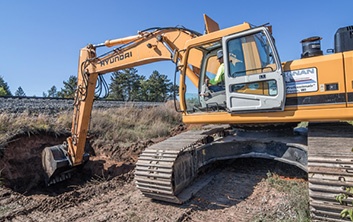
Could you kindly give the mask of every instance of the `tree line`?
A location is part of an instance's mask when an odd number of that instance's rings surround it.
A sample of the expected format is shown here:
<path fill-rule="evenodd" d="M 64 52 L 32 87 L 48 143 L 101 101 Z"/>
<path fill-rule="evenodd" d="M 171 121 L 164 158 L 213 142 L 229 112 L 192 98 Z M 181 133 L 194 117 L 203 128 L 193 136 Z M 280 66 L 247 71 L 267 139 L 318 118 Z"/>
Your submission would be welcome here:
<path fill-rule="evenodd" d="M 129 68 L 119 71 L 113 72 L 110 78 L 111 82 L 108 86 L 109 93 L 107 98 L 110 99 L 125 101 L 138 101 L 161 102 L 169 100 L 175 91 L 177 94 L 178 87 L 173 84 L 168 78 L 167 75 L 161 74 L 157 71 L 153 71 L 149 78 L 139 74 L 136 68 Z M 45 97 L 74 98 L 75 93 L 77 86 L 77 76 L 70 76 L 68 80 L 63 81 L 63 87 L 59 91 L 55 85 L 54 85 L 41 96 Z M 0 96 L 13 96 L 8 85 L 0 75 Z M 20 85 L 14 94 L 14 96 L 21 96 L 25 97 L 26 94 Z"/>

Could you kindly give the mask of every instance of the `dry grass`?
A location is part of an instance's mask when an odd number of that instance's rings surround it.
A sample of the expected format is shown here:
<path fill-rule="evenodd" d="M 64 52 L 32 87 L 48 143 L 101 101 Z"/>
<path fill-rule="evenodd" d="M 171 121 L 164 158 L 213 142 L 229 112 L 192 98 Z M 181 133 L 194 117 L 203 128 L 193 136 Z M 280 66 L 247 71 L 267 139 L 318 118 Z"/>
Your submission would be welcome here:
<path fill-rule="evenodd" d="M 147 108 L 139 108 L 131 105 L 121 108 L 115 108 L 100 110 L 93 110 L 90 127 L 90 131 L 96 138 L 104 143 L 130 143 L 142 140 L 166 136 L 174 126 L 181 123 L 181 115 L 175 111 L 173 107 L 169 104 L 165 104 L 157 107 Z M 67 134 L 71 130 L 72 112 L 63 112 L 54 116 L 39 114 L 24 113 L 20 114 L 0 113 L 0 145 L 5 143 L 11 138 L 18 135 L 28 134 L 53 133 L 57 135 Z"/>
<path fill-rule="evenodd" d="M 181 123 L 181 115 L 174 110 L 174 109 L 167 104 L 161 106 L 149 108 L 138 108 L 131 106 L 115 109 L 96 110 L 92 113 L 91 132 L 97 139 L 96 143 L 127 145 L 137 141 L 167 136 L 172 128 Z"/>
<path fill-rule="evenodd" d="M 0 145 L 4 143 L 9 139 L 15 136 L 19 135 L 28 134 L 28 135 L 42 133 L 53 133 L 57 135 L 61 135 L 67 133 L 69 128 L 67 122 L 63 121 L 63 119 L 67 119 L 71 115 L 67 112 L 59 114 L 56 116 L 51 116 L 43 114 L 31 114 L 27 112 L 21 114 L 5 113 L 0 113 Z"/>

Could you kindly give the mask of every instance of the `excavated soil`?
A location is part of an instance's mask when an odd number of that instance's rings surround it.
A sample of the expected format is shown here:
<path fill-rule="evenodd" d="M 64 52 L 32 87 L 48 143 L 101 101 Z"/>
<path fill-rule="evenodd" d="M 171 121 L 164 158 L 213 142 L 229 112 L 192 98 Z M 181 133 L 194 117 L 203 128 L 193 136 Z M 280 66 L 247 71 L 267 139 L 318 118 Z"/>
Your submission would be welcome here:
<path fill-rule="evenodd" d="M 278 214 L 277 218 L 291 218 L 290 211 L 282 212 L 288 202 L 287 195 L 278 191 L 271 187 L 264 181 L 268 172 L 275 172 L 279 175 L 290 177 L 303 177 L 303 173 L 296 168 L 273 161 L 256 159 L 242 159 L 220 163 L 218 167 L 219 172 L 208 185 L 207 185 L 189 201 L 182 205 L 167 204 L 144 197 L 136 187 L 134 181 L 134 167 L 138 156 L 146 146 L 153 144 L 156 141 L 145 141 L 134 144 L 130 147 L 113 150 L 108 147 L 94 147 L 95 156 L 81 170 L 74 174 L 71 180 L 49 187 L 45 186 L 41 176 L 43 172 L 41 166 L 40 154 L 44 147 L 62 143 L 66 137 L 57 137 L 50 135 L 33 135 L 14 138 L 4 146 L 0 155 L 1 182 L 0 191 L 0 221 L 253 221 L 253 216 L 260 212 L 266 212 L 270 214 Z"/>

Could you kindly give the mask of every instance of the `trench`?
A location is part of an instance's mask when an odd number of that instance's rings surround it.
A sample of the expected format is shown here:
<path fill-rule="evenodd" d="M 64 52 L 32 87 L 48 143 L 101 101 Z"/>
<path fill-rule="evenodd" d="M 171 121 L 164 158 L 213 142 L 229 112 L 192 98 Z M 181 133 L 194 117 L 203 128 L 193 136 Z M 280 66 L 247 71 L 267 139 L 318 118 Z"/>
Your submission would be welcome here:
<path fill-rule="evenodd" d="M 76 187 L 84 184 L 92 180 L 108 180 L 120 175 L 127 173 L 133 170 L 135 166 L 130 162 L 126 162 L 112 159 L 108 156 L 113 156 L 113 150 L 104 150 L 104 152 L 95 152 L 101 156 L 92 156 L 88 162 L 83 166 L 75 171 L 70 179 L 48 187 L 46 186 L 44 178 L 44 171 L 41 162 L 41 152 L 46 147 L 61 144 L 65 141 L 68 135 L 57 136 L 48 134 L 22 135 L 14 137 L 2 146 L 0 154 L 0 181 L 2 185 L 18 193 L 29 196 L 35 194 L 56 195 L 70 191 Z"/>

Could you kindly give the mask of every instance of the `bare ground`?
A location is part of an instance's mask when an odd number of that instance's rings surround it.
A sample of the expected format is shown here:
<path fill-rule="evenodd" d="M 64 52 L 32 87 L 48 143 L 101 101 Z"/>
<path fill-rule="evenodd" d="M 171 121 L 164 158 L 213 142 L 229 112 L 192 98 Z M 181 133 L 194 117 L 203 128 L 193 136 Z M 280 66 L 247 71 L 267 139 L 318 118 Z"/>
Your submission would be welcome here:
<path fill-rule="evenodd" d="M 147 141 L 134 144 L 130 147 L 114 150 L 108 147 L 95 147 L 95 156 L 69 181 L 46 188 L 41 178 L 40 154 L 42 149 L 47 146 L 60 144 L 65 138 L 57 138 L 50 135 L 34 135 L 15 138 L 0 150 L 0 164 L 2 183 L 0 187 L 0 221 L 264 221 L 255 216 L 270 214 L 278 221 L 298 221 L 294 213 L 295 209 L 290 208 L 288 195 L 273 188 L 265 180 L 269 171 L 287 178 L 296 177 L 305 184 L 303 173 L 296 168 L 273 161 L 253 159 L 241 159 L 218 164 L 218 172 L 209 184 L 207 185 L 189 201 L 181 205 L 167 204 L 144 197 L 136 187 L 134 181 L 134 165 L 140 152 L 154 141 Z"/>

